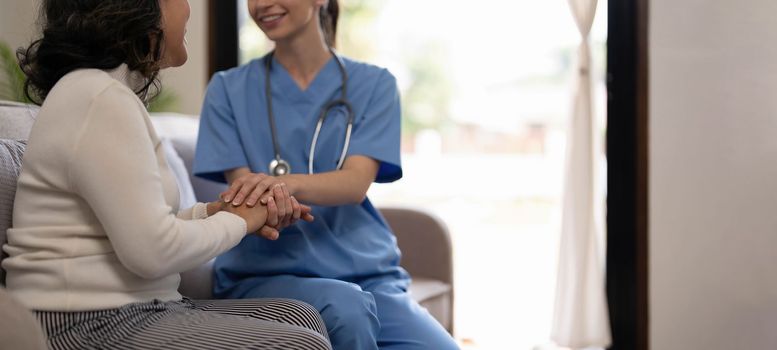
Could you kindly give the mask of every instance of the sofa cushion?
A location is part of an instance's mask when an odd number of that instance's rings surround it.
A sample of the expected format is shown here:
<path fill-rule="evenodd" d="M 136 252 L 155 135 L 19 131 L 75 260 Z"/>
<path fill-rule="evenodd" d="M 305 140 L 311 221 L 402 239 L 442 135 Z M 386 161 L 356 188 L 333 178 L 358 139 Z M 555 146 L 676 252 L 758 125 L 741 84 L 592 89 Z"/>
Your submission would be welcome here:
<path fill-rule="evenodd" d="M 17 183 L 17 179 L 21 170 L 22 158 L 25 149 L 26 143 L 23 141 L 0 139 L 0 247 L 6 243 L 6 230 L 11 226 L 13 205 Z M 4 285 L 5 281 L 5 271 L 0 268 L 0 284 Z M 0 251 L 0 262 L 5 256 L 4 251 Z"/>
<path fill-rule="evenodd" d="M 27 140 L 29 134 L 38 112 L 39 106 L 23 104 L 6 101 L 0 101 L 0 138 L 5 139 Z"/>
<path fill-rule="evenodd" d="M 428 311 L 445 329 L 452 332 L 452 319 L 451 315 L 452 309 L 452 286 L 439 280 L 417 277 L 413 277 L 408 291 L 412 298 Z"/>
<path fill-rule="evenodd" d="M 151 119 L 158 136 L 162 139 L 169 139 L 186 167 L 197 200 L 201 202 L 207 202 L 216 200 L 221 192 L 226 191 L 226 184 L 216 182 L 203 179 L 192 175 L 193 162 L 196 145 L 199 126 L 199 121 L 196 117 L 172 113 L 153 113 Z"/>
<path fill-rule="evenodd" d="M 451 289 L 451 286 L 438 280 L 436 280 L 425 278 L 418 278 L 414 277 L 408 291 L 414 299 L 420 303 L 427 300 L 449 293 Z"/>
<path fill-rule="evenodd" d="M 165 138 L 161 140 L 161 145 L 163 149 L 168 166 L 176 180 L 179 190 L 179 209 L 184 209 L 189 208 L 195 205 L 197 201 L 193 190 L 188 171 L 182 159 L 177 152 L 171 140 Z"/>
<path fill-rule="evenodd" d="M 192 299 L 197 299 L 204 300 L 213 298 L 212 292 L 213 284 L 213 266 L 215 259 L 211 259 L 211 260 L 191 270 L 181 273 L 181 281 L 178 290 L 181 294 Z"/>

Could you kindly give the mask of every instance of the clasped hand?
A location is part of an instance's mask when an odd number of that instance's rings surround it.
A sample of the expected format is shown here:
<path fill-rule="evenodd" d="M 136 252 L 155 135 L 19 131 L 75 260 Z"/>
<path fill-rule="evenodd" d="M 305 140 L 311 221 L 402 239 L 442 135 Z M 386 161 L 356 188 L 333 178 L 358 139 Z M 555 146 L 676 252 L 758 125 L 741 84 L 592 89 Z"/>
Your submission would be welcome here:
<path fill-rule="evenodd" d="M 261 227 L 257 230 L 257 234 L 271 240 L 278 239 L 280 231 L 301 219 L 311 223 L 314 219 L 309 206 L 300 204 L 290 192 L 287 184 L 276 177 L 261 173 L 248 173 L 234 180 L 228 189 L 220 194 L 220 198 L 229 206 L 238 207 L 254 208 L 257 204 L 261 204 L 259 209 L 266 206 L 266 219 Z"/>

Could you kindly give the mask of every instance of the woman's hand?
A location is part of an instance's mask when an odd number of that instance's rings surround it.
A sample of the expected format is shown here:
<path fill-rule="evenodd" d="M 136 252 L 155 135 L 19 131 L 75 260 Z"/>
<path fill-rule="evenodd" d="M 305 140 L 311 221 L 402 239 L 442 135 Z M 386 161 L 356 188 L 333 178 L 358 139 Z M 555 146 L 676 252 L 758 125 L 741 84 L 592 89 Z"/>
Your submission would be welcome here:
<path fill-rule="evenodd" d="M 268 207 L 264 206 L 259 206 L 249 207 L 245 205 L 236 206 L 226 203 L 222 206 L 222 210 L 239 216 L 246 221 L 247 232 L 251 233 L 258 232 L 266 223 L 268 216 Z M 277 235 L 275 238 L 265 237 L 269 239 L 277 239 Z"/>

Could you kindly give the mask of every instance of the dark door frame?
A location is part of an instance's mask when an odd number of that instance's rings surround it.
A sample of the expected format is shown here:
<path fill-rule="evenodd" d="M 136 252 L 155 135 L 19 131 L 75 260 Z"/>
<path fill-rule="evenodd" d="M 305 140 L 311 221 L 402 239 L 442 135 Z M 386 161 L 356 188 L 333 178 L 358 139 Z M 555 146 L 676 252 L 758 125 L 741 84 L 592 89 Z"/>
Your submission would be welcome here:
<path fill-rule="evenodd" d="M 648 168 L 649 162 L 648 145 L 648 0 L 615 0 L 608 3 L 607 87 L 608 95 L 607 132 L 608 185 L 607 212 L 607 264 L 606 285 L 613 341 L 611 350 L 649 350 L 649 339 L 648 202 Z"/>
<path fill-rule="evenodd" d="M 239 39 L 238 16 L 238 0 L 209 0 L 208 7 L 208 79 L 216 72 L 238 66 L 239 62 Z"/>
<path fill-rule="evenodd" d="M 607 137 L 608 179 L 607 218 L 607 261 L 606 286 L 613 340 L 612 350 L 649 350 L 648 227 L 648 0 L 615 0 L 608 3 L 607 89 L 608 93 Z M 237 66 L 239 62 L 237 1 L 209 0 L 209 76 L 218 71 Z"/>

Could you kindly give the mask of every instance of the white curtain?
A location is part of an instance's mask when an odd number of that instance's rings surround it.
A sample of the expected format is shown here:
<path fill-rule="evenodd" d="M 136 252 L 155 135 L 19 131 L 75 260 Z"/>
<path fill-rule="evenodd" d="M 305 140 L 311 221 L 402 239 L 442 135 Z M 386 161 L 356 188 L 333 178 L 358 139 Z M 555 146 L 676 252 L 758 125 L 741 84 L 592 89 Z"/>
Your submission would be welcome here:
<path fill-rule="evenodd" d="M 596 175 L 596 160 L 595 145 L 599 143 L 594 139 L 598 134 L 593 115 L 590 69 L 590 51 L 588 39 L 597 7 L 597 0 L 568 0 L 582 38 L 579 50 L 578 86 L 575 95 L 573 112 L 568 130 L 567 163 L 563 204 L 563 215 L 554 317 L 550 338 L 559 346 L 577 349 L 609 346 L 611 339 L 604 286 L 604 271 L 600 256 L 598 239 L 602 224 L 597 216 Z"/>

